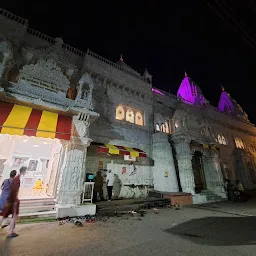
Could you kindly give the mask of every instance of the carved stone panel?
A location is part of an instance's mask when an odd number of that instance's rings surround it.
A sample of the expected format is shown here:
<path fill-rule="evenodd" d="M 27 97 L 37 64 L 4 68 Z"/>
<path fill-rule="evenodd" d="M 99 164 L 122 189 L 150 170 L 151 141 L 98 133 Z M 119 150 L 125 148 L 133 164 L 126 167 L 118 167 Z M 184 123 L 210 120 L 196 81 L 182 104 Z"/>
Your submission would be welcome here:
<path fill-rule="evenodd" d="M 50 59 L 46 60 L 40 58 L 36 64 L 25 65 L 20 72 L 21 74 L 20 79 L 24 79 L 31 83 L 35 86 L 41 87 L 42 86 L 51 91 L 60 91 L 66 94 L 66 93 L 69 88 L 70 82 L 66 76 L 62 73 L 61 69 L 54 60 Z"/>

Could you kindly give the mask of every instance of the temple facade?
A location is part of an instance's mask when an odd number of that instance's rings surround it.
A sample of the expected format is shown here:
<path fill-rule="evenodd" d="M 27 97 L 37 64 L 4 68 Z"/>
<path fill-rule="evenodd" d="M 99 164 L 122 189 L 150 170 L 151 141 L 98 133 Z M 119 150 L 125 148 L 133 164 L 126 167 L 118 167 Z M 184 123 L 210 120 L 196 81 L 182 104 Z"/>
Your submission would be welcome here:
<path fill-rule="evenodd" d="M 225 198 L 224 179 L 240 180 L 247 189 L 253 188 L 256 182 L 255 162 L 256 146 L 256 130 L 254 125 L 249 122 L 248 117 L 241 107 L 223 88 L 217 108 L 209 104 L 198 85 L 185 74 L 176 96 L 154 87 L 150 73 L 146 70 L 142 75 L 126 64 L 122 56 L 114 63 L 90 51 L 82 52 L 64 43 L 61 38 L 52 38 L 29 27 L 27 20 L 1 9 L 0 18 L 0 179 L 8 177 L 10 171 L 24 165 L 28 166 L 28 171 L 22 183 L 20 194 L 23 199 L 53 198 L 56 202 L 59 217 L 67 213 L 77 215 L 95 211 L 93 204 L 81 206 L 81 196 L 83 192 L 83 184 L 89 174 L 94 176 L 98 170 L 104 175 L 110 168 L 115 175 L 114 198 L 131 198 L 146 197 L 150 191 L 171 192 L 185 192 L 193 194 L 193 203 L 202 203 L 214 199 Z"/>

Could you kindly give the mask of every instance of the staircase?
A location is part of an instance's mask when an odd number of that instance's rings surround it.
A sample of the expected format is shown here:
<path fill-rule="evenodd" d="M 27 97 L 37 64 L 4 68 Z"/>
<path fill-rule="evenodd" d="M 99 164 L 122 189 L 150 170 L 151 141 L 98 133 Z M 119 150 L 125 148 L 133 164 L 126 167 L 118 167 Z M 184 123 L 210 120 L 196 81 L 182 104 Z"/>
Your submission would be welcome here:
<path fill-rule="evenodd" d="M 50 198 L 46 198 L 46 199 L 21 199 L 20 202 L 20 212 L 19 217 L 22 218 L 46 218 L 44 217 L 52 218 L 56 218 L 56 214 L 55 203 L 54 199 Z"/>
<path fill-rule="evenodd" d="M 201 195 L 205 195 L 207 199 L 208 202 L 216 202 L 225 200 L 224 198 L 220 196 L 209 190 L 202 190 L 200 194 Z"/>

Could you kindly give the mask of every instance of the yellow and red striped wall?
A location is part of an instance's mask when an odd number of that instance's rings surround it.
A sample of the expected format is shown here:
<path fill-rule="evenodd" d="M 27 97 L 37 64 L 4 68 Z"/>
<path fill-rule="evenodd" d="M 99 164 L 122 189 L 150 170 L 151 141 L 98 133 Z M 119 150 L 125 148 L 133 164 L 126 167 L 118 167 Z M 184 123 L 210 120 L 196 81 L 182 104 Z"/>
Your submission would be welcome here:
<path fill-rule="evenodd" d="M 22 136 L 23 135 L 39 137 L 48 138 L 55 138 L 67 140 L 70 140 L 71 132 L 72 121 L 72 117 L 68 116 L 60 115 L 59 114 L 43 110 L 37 110 L 30 107 L 0 101 L 0 133 L 3 134 L 18 135 Z"/>

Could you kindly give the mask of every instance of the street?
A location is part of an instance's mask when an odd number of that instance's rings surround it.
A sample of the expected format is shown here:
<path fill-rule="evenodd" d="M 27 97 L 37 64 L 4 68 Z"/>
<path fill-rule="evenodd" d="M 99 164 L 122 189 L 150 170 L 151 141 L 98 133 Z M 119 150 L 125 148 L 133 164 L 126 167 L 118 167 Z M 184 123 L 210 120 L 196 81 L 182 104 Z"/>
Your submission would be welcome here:
<path fill-rule="evenodd" d="M 67 223 L 59 226 L 59 222 L 34 224 L 25 224 L 17 226 L 17 232 L 21 235 L 14 239 L 6 239 L 6 231 L 1 231 L 0 236 L 1 246 L 0 255 L 38 255 L 139 255 L 185 255 L 216 256 L 214 255 L 236 256 L 255 255 L 256 245 L 256 217 L 247 217 L 208 210 L 184 207 L 180 210 L 166 209 L 160 209 L 159 214 L 155 214 L 151 209 L 144 217 L 136 216 L 129 216 L 113 217 L 92 223 L 86 224 L 82 227 L 78 227 L 73 224 Z"/>

